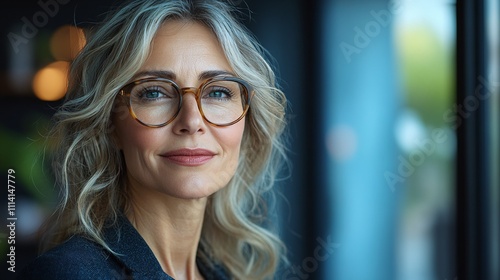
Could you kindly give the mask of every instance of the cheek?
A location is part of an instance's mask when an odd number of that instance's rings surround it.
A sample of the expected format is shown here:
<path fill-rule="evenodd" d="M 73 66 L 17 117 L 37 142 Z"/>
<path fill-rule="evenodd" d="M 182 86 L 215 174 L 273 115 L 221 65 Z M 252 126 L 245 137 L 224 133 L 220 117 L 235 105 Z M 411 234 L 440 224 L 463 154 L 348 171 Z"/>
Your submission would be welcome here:
<path fill-rule="evenodd" d="M 135 120 L 129 118 L 124 120 L 119 120 L 116 124 L 116 134 L 117 142 L 119 146 L 123 151 L 127 162 L 131 156 L 141 154 L 145 152 L 152 151 L 158 144 L 156 139 L 162 139 L 157 134 L 161 132 L 161 129 L 151 129 L 142 125 L 138 124 Z M 128 161 L 127 164 L 131 164 Z"/>
<path fill-rule="evenodd" d="M 223 128 L 214 128 L 212 135 L 213 135 L 221 150 L 223 155 L 218 163 L 211 166 L 211 169 L 206 178 L 212 181 L 214 186 L 218 189 L 225 187 L 234 176 L 238 166 L 240 154 L 241 144 L 243 136 L 244 126 L 244 121 L 231 126 Z"/>
<path fill-rule="evenodd" d="M 218 133 L 219 144 L 221 145 L 229 158 L 237 163 L 239 157 L 245 124 L 244 119 L 238 123 L 223 130 Z"/>

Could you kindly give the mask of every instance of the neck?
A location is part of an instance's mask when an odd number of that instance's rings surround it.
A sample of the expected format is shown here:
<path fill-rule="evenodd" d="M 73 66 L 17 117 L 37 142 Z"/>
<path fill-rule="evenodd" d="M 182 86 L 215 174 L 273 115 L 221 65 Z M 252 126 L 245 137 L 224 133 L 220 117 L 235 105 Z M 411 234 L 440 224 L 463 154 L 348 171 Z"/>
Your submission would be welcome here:
<path fill-rule="evenodd" d="M 131 191 L 130 203 L 126 214 L 128 218 L 152 250 L 163 269 L 166 273 L 176 279 L 200 279 L 202 278 L 196 265 L 196 256 L 202 228 L 207 199 L 206 198 L 196 199 L 180 199 L 171 197 L 163 194 L 153 193 L 149 194 L 142 189 L 138 192 Z"/>

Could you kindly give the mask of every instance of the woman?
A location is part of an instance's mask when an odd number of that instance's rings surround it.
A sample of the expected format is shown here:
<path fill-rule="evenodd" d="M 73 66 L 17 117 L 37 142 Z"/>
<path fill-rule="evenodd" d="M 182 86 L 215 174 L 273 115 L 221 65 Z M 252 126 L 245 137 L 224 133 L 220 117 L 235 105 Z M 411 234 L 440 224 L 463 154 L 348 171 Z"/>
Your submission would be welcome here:
<path fill-rule="evenodd" d="M 44 253 L 25 269 L 21 279 L 269 279 L 273 277 L 283 256 L 284 247 L 278 236 L 266 227 L 266 202 L 284 155 L 282 138 L 286 102 L 283 93 L 275 87 L 275 77 L 271 68 L 264 58 L 263 50 L 235 18 L 233 8 L 219 1 L 164 1 L 140 0 L 127 3 L 118 9 L 88 36 L 87 44 L 72 64 L 68 94 L 64 104 L 56 115 L 55 135 L 57 148 L 54 169 L 63 189 L 63 201 L 54 216 L 46 243 L 46 248 L 54 247 Z"/>

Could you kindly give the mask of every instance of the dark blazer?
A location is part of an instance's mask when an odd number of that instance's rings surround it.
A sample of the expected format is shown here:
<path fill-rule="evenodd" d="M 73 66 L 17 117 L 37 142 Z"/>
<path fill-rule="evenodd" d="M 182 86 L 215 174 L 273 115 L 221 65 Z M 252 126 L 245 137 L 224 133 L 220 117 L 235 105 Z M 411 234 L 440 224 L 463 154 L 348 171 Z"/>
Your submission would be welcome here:
<path fill-rule="evenodd" d="M 104 280 L 141 279 L 147 280 L 155 279 L 174 280 L 164 272 L 155 256 L 147 244 L 125 216 L 120 216 L 117 222 L 112 227 L 106 228 L 103 235 L 106 242 L 111 249 L 120 255 L 112 255 L 100 245 L 80 235 L 73 236 L 69 240 L 39 256 L 22 270 L 17 279 L 23 280 L 28 279 L 67 280 L 65 279 L 78 280 L 89 279 L 96 280 L 100 279 Z M 229 279 L 223 267 L 219 266 L 212 267 L 197 259 L 197 265 L 205 279 L 221 280 Z"/>

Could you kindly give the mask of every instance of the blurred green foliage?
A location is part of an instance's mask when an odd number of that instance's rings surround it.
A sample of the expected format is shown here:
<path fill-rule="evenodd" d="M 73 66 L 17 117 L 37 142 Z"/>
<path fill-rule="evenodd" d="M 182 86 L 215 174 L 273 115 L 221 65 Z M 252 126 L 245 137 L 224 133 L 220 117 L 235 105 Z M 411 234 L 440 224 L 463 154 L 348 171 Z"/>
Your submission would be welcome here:
<path fill-rule="evenodd" d="M 2 159 L 0 163 L 0 170 L 6 171 L 10 168 L 15 170 L 16 179 L 16 183 L 23 188 L 25 192 L 29 194 L 41 204 L 46 205 L 52 203 L 55 196 L 54 189 L 54 182 L 50 168 L 50 162 L 48 161 L 51 152 L 46 150 L 46 136 L 48 129 L 49 121 L 46 117 L 39 115 L 25 118 L 27 123 L 24 130 L 14 131 L 0 124 L 0 158 Z"/>
<path fill-rule="evenodd" d="M 454 79 L 455 75 L 454 66 L 454 50 L 451 45 L 447 45 L 431 28 L 421 24 L 420 26 L 407 29 L 398 33 L 397 40 L 401 73 L 406 101 L 406 106 L 416 111 L 422 119 L 425 124 L 437 127 L 441 127 L 445 121 L 443 115 L 448 110 L 450 110 L 454 100 Z"/>

